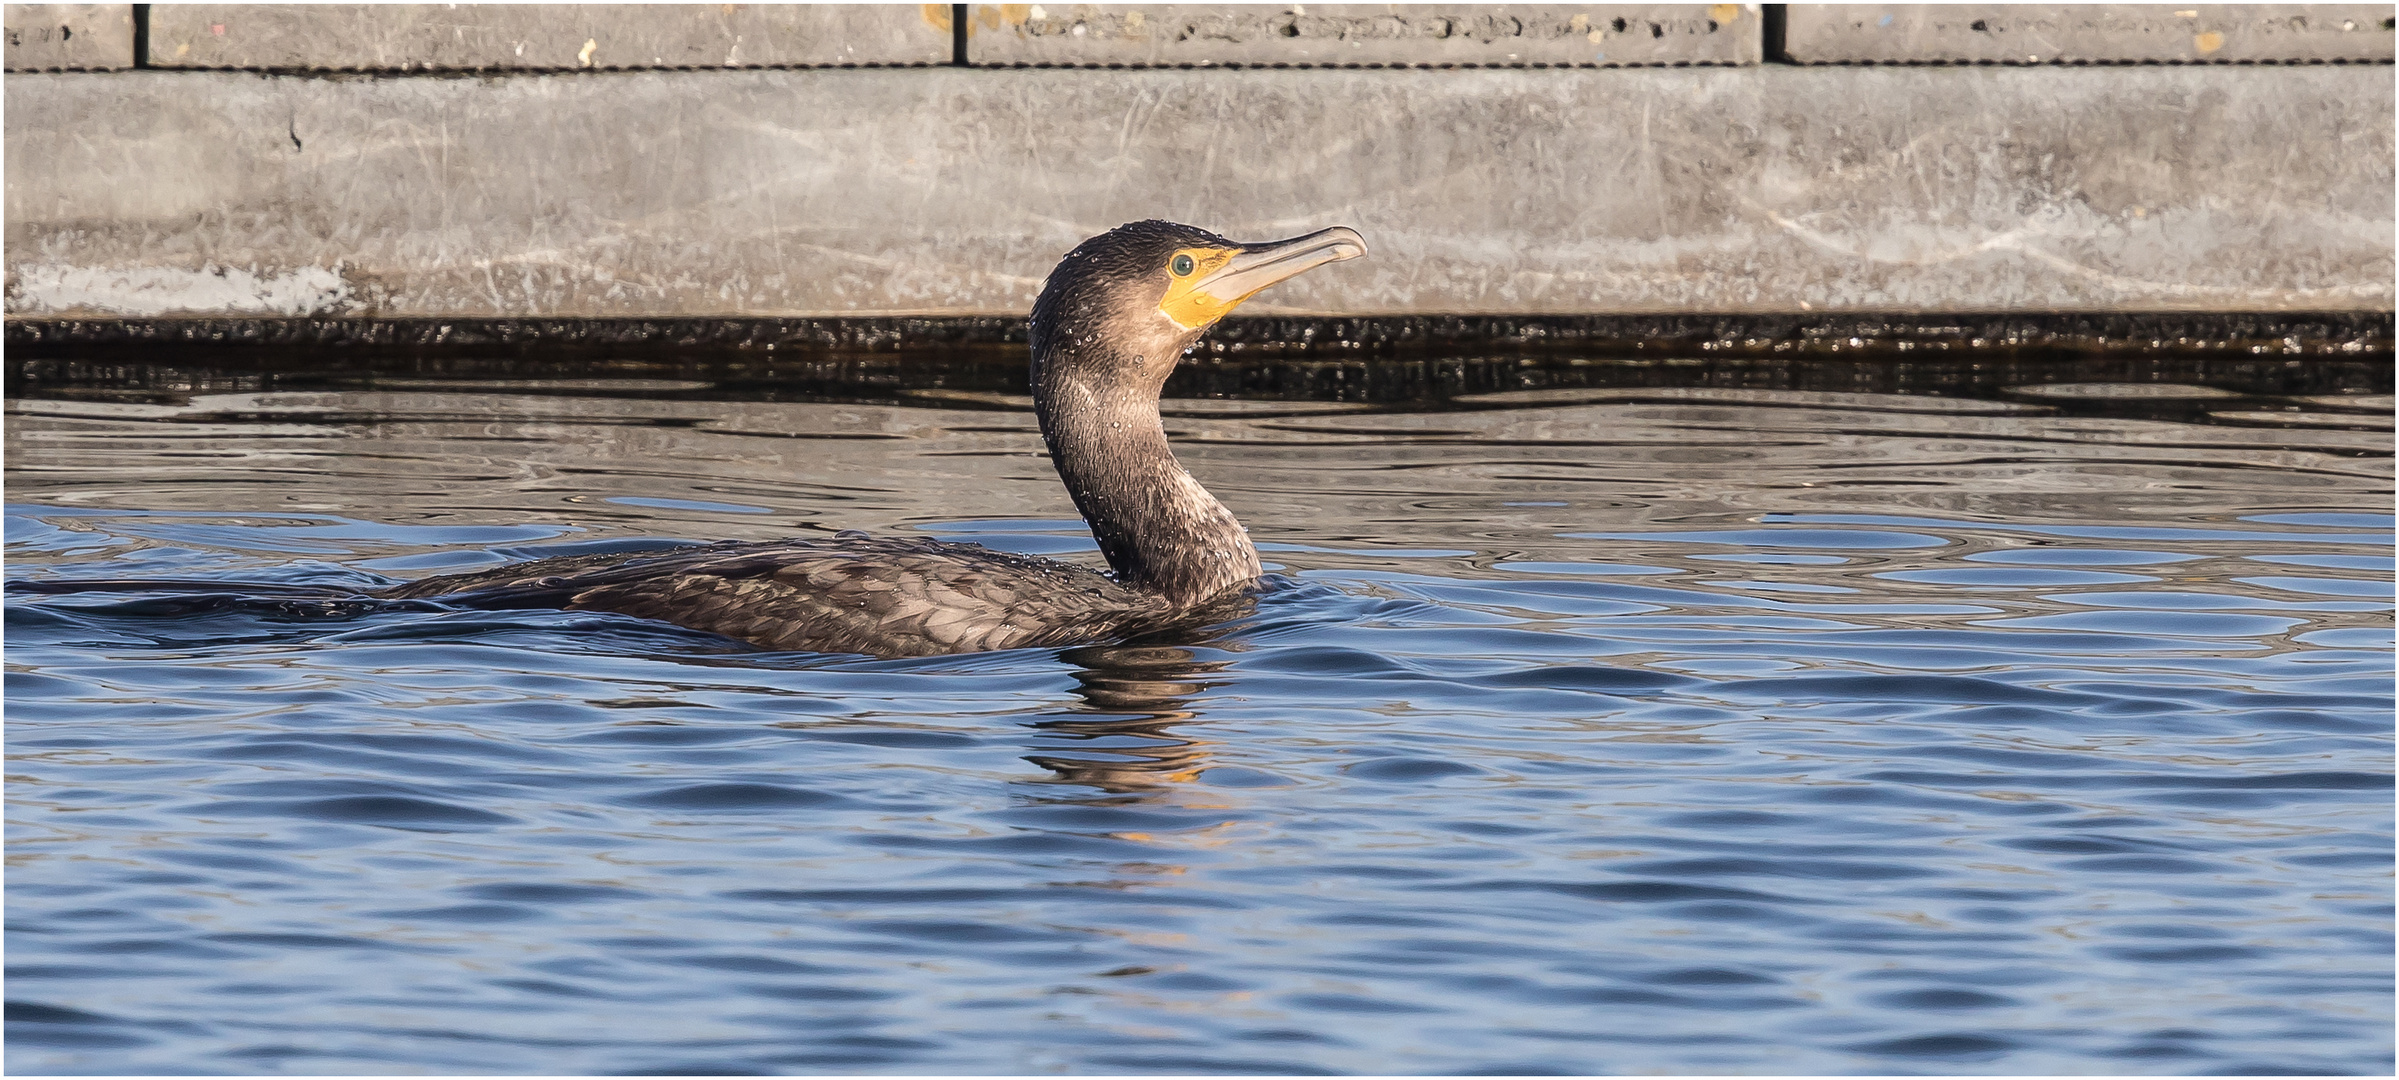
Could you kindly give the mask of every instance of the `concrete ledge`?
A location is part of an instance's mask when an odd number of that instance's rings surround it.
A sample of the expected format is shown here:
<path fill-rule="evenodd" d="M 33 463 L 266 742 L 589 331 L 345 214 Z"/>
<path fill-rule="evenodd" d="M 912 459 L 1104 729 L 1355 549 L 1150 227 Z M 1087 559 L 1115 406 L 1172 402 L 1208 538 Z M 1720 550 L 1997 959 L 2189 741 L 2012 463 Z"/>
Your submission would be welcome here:
<path fill-rule="evenodd" d="M 101 71 L 135 67 L 133 5 L 5 4 L 5 71 Z"/>
<path fill-rule="evenodd" d="M 824 5 L 392 4 L 163 4 L 150 7 L 149 62 L 152 67 L 293 70 L 508 70 L 783 67 L 787 66 L 947 64 L 955 57 L 950 5 Z"/>
<path fill-rule="evenodd" d="M 1319 5 L 1170 5 L 1050 4 L 972 6 L 967 48 L 969 62 L 979 65 L 1165 65 L 1592 66 L 1756 64 L 1763 53 L 1759 5 Z"/>
<path fill-rule="evenodd" d="M 2390 62 L 2394 56 L 2392 7 L 2385 5 L 1888 5 L 1788 4 L 1784 40 L 1786 57 L 1798 63 L 1997 63 L 2020 64 L 2111 62 Z"/>
<path fill-rule="evenodd" d="M 7 90 L 7 313 L 12 317 L 668 318 L 1022 314 L 1055 259 L 1083 237 L 1135 217 L 1168 216 L 1254 239 L 1349 223 L 1366 233 L 1375 254 L 1278 286 L 1245 311 L 1354 315 L 1807 312 L 2389 311 L 2393 304 L 2393 82 L 2384 68 L 1768 68 L 1592 71 L 993 71 L 958 69 L 607 74 L 493 79 L 339 79 L 158 72 L 11 76 Z"/>

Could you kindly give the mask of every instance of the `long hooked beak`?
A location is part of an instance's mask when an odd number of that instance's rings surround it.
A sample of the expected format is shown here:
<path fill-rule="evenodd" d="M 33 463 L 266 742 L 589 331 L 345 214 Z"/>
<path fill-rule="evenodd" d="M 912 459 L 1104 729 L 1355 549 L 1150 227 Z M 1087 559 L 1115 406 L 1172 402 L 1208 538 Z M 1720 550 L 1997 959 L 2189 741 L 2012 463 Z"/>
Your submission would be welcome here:
<path fill-rule="evenodd" d="M 1363 257 L 1368 251 L 1361 235 L 1348 227 L 1333 227 L 1295 238 L 1245 246 L 1232 259 L 1193 285 L 1193 291 L 1205 294 L 1230 308 L 1262 289 L 1303 272 L 1328 263 Z"/>

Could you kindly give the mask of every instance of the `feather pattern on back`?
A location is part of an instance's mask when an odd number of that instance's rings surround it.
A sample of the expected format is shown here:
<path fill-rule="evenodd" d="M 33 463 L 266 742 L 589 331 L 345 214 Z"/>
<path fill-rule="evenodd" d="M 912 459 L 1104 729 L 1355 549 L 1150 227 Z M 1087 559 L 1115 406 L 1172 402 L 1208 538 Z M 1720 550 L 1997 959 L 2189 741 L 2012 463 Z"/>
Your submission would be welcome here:
<path fill-rule="evenodd" d="M 388 599 L 435 599 L 470 608 L 556 608 L 623 613 L 732 637 L 771 649 L 864 653 L 883 656 L 929 655 L 1100 641 L 1159 624 L 1175 614 L 1175 606 L 1153 593 L 1126 588 L 1102 573 L 1065 563 L 927 539 L 844 537 L 755 543 L 732 542 L 657 552 L 564 556 L 401 585 L 380 594 Z"/>

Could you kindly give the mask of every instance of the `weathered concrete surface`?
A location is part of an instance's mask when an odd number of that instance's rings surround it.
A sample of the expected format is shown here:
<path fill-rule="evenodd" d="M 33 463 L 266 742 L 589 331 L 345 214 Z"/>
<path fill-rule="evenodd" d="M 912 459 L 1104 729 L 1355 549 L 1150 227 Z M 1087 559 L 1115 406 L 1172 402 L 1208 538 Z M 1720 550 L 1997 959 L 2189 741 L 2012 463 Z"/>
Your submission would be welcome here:
<path fill-rule="evenodd" d="M 768 5 L 168 4 L 150 8 L 149 63 L 155 67 L 297 70 L 516 70 L 763 67 L 830 65 L 947 64 L 954 58 L 950 5 Z"/>
<path fill-rule="evenodd" d="M 2393 9 L 2388 5 L 1880 5 L 1794 4 L 1787 7 L 1785 42 L 1787 58 L 1800 63 L 1859 63 L 1995 62 L 2012 64 L 2150 61 L 2177 62 L 2244 62 L 2391 61 L 2394 56 Z"/>
<path fill-rule="evenodd" d="M 1047 5 L 973 5 L 969 24 L 968 61 L 980 65 L 1343 65 L 1608 66 L 1758 63 L 1763 52 L 1759 5 L 1214 5 L 1051 4 Z"/>
<path fill-rule="evenodd" d="M 11 76 L 6 117 L 7 312 L 11 315 L 598 317 L 1021 314 L 1055 260 L 1083 237 L 1129 219 L 1162 215 L 1257 239 L 1346 223 L 1366 234 L 1374 254 L 1281 284 L 1244 310 L 1343 314 L 2391 310 L 2393 302 L 2393 83 L 2385 67 L 1764 67 L 1589 71 L 1034 71 L 957 69 L 641 73 L 489 79 L 337 79 L 156 72 Z"/>
<path fill-rule="evenodd" d="M 134 22 L 132 5 L 8 4 L 4 12 L 5 71 L 97 71 L 134 67 Z"/>

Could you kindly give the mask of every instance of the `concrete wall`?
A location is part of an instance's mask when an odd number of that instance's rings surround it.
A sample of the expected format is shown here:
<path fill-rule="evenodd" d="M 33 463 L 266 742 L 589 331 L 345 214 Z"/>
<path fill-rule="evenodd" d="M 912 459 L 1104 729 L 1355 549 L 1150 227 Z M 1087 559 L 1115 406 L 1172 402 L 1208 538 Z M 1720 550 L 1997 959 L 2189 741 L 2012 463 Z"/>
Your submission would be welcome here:
<path fill-rule="evenodd" d="M 146 6 L 144 54 L 137 58 L 134 5 L 6 5 L 7 71 L 102 70 L 138 67 L 265 70 L 494 71 L 942 64 L 1072 66 L 1606 66 L 1752 64 L 1768 58 L 1804 63 L 2387 62 L 2393 58 L 2392 9 L 2386 5 L 1610 5 L 1452 4 L 1164 5 L 1087 4 L 859 5 L 164 4 Z M 1768 8 L 1784 27 L 1778 56 L 1766 57 Z"/>
<path fill-rule="evenodd" d="M 1619 66 L 1759 63 L 1763 50 L 1761 5 L 1312 5 L 1050 5 L 972 5 L 965 58 L 974 65 L 1130 65 Z"/>
<path fill-rule="evenodd" d="M 150 7 L 146 64 L 156 68 L 397 71 L 490 70 L 522 71 L 946 64 L 954 58 L 950 5 L 452 5 L 448 4 L 324 5 L 173 4 Z"/>
<path fill-rule="evenodd" d="M 135 9 L 132 5 L 7 4 L 5 27 L 0 32 L 0 42 L 4 42 L 6 71 L 116 70 L 135 67 Z"/>
<path fill-rule="evenodd" d="M 1765 13 L 1739 8 L 1244 9 L 1228 15 L 1171 7 L 870 8 L 649 9 L 605 25 L 584 9 L 464 8 L 445 25 L 433 7 L 282 11 L 151 8 L 148 49 L 216 65 L 482 68 L 483 79 L 341 77 L 168 69 L 8 76 L 5 309 L 9 318 L 162 317 L 683 318 L 1021 314 L 1054 260 L 1082 237 L 1135 217 L 1168 216 L 1254 239 L 1345 223 L 1366 233 L 1374 255 L 1275 288 L 1248 310 L 1361 315 L 1796 312 L 2389 311 L 2393 305 L 2393 87 L 2389 66 L 1802 66 L 1759 62 Z M 1681 41 L 1680 67 L 1535 66 L 1543 43 L 1615 41 L 1617 10 L 1652 43 Z M 1853 37 L 2015 34 L 2031 23 L 1957 27 L 1914 8 L 1824 10 Z M 1090 43 L 977 66 L 906 66 L 961 28 L 987 59 L 1080 25 Z M 534 69 L 658 58 L 688 69 L 862 55 L 870 42 L 883 67 L 539 73 Z M 1397 69 L 1258 70 L 1295 50 L 1387 58 Z M 2391 33 L 2329 8 L 2304 9 L 2329 40 L 2389 44 Z M 1111 55 L 1195 69 L 1014 70 L 1014 63 L 1087 64 Z M 276 36 L 278 24 L 348 18 L 351 35 Z M 1795 50 L 1842 38 L 1785 13 Z M 1500 70 L 1442 70 L 1426 65 L 1497 49 Z"/>
<path fill-rule="evenodd" d="M 1759 4 L 1605 5 L 844 5 L 176 4 L 147 6 L 147 44 L 136 58 L 133 5 L 8 5 L 8 71 L 158 68 L 339 71 L 546 70 L 940 64 L 1083 66 L 1163 65 L 1600 66 L 1756 63 L 1761 56 L 1762 18 Z M 92 28 L 120 26 L 123 31 L 102 39 Z"/>
<path fill-rule="evenodd" d="M 2389 61 L 2393 59 L 2393 9 L 2388 5 L 1879 5 L 1789 4 L 1785 28 L 1785 56 L 1799 63 L 1998 63 L 2015 64 L 2125 62 L 2199 63 Z"/>

